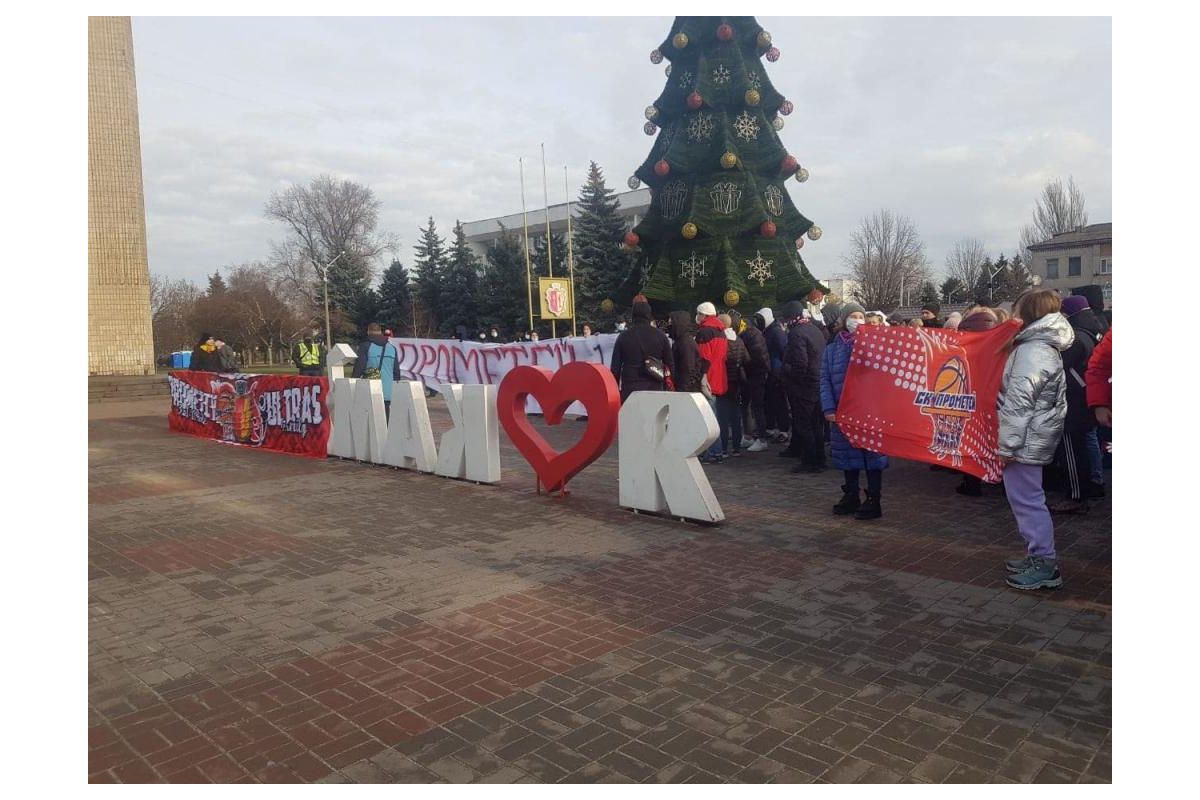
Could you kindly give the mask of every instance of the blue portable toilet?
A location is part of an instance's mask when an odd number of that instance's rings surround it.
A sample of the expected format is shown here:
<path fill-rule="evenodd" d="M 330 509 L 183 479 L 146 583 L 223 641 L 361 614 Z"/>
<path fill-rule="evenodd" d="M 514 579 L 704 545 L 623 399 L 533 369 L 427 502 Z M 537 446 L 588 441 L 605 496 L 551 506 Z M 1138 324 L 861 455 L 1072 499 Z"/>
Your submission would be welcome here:
<path fill-rule="evenodd" d="M 172 367 L 179 369 L 190 369 L 191 351 L 179 351 L 172 354 Z"/>

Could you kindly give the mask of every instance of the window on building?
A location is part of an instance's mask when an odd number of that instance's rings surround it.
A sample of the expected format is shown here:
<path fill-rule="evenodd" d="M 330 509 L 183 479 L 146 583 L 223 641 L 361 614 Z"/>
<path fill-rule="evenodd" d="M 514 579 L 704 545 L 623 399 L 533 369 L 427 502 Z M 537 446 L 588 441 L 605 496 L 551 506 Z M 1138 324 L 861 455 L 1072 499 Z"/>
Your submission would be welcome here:
<path fill-rule="evenodd" d="M 1068 276 L 1081 276 L 1081 257 L 1069 257 L 1068 262 Z"/>
<path fill-rule="evenodd" d="M 1112 263 L 1111 258 L 1101 258 L 1099 261 L 1099 265 L 1098 274 L 1111 274 L 1112 268 Z"/>
<path fill-rule="evenodd" d="M 1111 306 L 1112 296 L 1112 284 L 1104 284 L 1102 287 L 1102 294 L 1106 304 L 1106 306 Z"/>
<path fill-rule="evenodd" d="M 1055 279 L 1059 278 L 1059 258 L 1052 258 L 1046 260 L 1046 279 Z"/>

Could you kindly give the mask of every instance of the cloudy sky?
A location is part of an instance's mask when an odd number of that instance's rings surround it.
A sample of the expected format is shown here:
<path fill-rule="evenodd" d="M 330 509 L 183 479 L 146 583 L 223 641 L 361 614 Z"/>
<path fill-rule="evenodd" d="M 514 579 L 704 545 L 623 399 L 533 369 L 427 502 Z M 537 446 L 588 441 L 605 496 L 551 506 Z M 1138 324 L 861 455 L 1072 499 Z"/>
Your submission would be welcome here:
<path fill-rule="evenodd" d="M 647 55 L 667 34 L 672 18 L 155 18 L 137 17 L 133 22 L 151 272 L 202 282 L 214 269 L 263 258 L 284 230 L 263 218 L 263 203 L 272 192 L 327 172 L 370 185 L 383 204 L 381 226 L 401 237 L 400 259 L 408 265 L 419 226 L 432 214 L 439 227 L 520 211 L 517 157 L 525 155 L 530 205 L 542 203 L 539 144 L 545 142 L 552 204 L 564 201 L 563 164 L 575 196 L 593 159 L 618 191 L 645 157 L 652 140 L 642 132 L 644 108 L 660 94 L 666 77 Z M 993 252 L 1012 252 L 1044 182 L 1072 174 L 1085 195 L 1091 223 L 1111 221 L 1112 28 L 1109 18 L 836 18 L 760 17 L 783 56 L 766 67 L 774 85 L 796 104 L 780 137 L 813 176 L 806 184 L 789 183 L 795 205 L 826 232 L 803 252 L 813 273 L 828 278 L 842 273 L 849 234 L 863 216 L 885 206 L 915 220 L 936 272 L 956 239 L 976 236 Z"/>

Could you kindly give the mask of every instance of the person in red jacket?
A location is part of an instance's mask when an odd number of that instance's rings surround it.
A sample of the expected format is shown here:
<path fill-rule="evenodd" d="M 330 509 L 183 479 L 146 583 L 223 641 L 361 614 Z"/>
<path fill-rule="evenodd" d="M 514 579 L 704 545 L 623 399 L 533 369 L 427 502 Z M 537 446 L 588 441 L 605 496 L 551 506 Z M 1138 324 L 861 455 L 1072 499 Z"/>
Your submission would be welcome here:
<path fill-rule="evenodd" d="M 716 415 L 716 398 L 725 395 L 728 390 L 726 363 L 728 343 L 724 333 L 725 329 L 724 325 L 717 316 L 715 305 L 710 302 L 703 302 L 697 308 L 696 320 L 698 328 L 695 337 L 700 358 L 701 389 L 712 406 Z M 718 463 L 724 460 L 726 456 L 721 444 L 722 436 L 717 439 L 701 459 L 702 463 Z"/>
<path fill-rule="evenodd" d="M 1088 363 L 1085 375 L 1087 406 L 1093 411 L 1098 424 L 1111 428 L 1112 382 L 1111 352 L 1112 348 L 1112 332 L 1111 327 L 1096 346 Z"/>

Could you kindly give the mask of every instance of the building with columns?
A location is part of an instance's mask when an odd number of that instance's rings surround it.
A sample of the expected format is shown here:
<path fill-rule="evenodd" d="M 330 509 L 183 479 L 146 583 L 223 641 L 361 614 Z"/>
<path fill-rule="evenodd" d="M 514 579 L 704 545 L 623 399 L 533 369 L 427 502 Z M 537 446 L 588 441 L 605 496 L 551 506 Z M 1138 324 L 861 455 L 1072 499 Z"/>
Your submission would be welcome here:
<path fill-rule="evenodd" d="M 88 24 L 88 375 L 147 375 L 155 372 L 138 115 L 131 23 L 130 17 L 92 17 Z"/>

